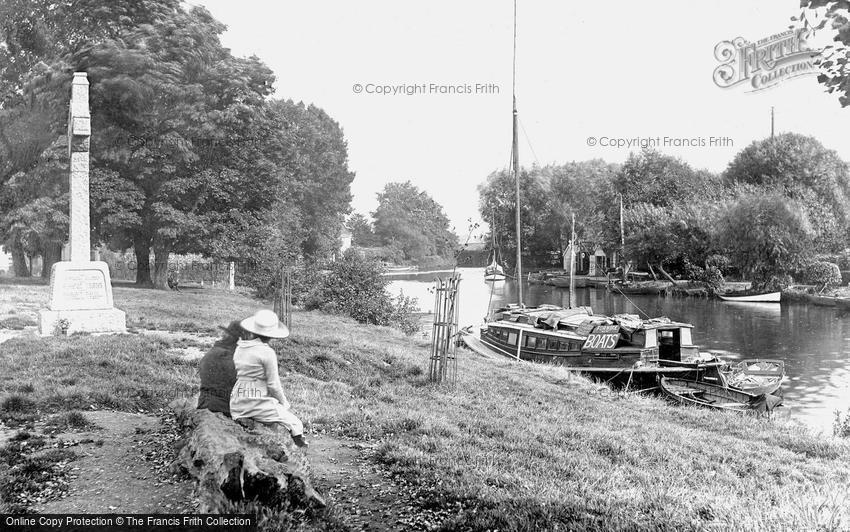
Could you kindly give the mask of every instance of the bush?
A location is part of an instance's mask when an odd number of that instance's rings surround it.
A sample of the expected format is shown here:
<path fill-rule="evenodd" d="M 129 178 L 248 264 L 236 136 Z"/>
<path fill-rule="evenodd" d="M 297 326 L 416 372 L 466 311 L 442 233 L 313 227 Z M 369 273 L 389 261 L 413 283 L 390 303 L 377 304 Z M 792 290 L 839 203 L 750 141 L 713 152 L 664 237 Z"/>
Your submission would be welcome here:
<path fill-rule="evenodd" d="M 818 261 L 813 263 L 807 270 L 807 278 L 808 282 L 817 285 L 819 291 L 829 288 L 835 287 L 841 285 L 841 275 L 840 270 L 837 264 L 829 262 Z"/>
<path fill-rule="evenodd" d="M 402 293 L 398 298 L 392 298 L 386 289 L 389 282 L 383 275 L 384 269 L 377 260 L 361 258 L 354 250 L 348 250 L 341 259 L 332 264 L 329 271 L 318 276 L 311 290 L 307 293 L 304 303 L 307 310 L 317 309 L 330 313 L 347 315 L 362 323 L 392 326 L 402 329 L 407 335 L 416 332 L 414 312 L 417 300 L 405 297 Z"/>
<path fill-rule="evenodd" d="M 833 435 L 839 437 L 850 438 L 850 408 L 848 408 L 846 415 L 842 417 L 841 413 L 837 409 L 834 413 L 835 416 L 833 424 Z"/>
<path fill-rule="evenodd" d="M 420 324 L 417 318 L 418 302 L 416 298 L 404 296 L 403 291 L 395 300 L 393 312 L 393 321 L 394 325 L 408 335 L 412 335 L 420 331 Z"/>
<path fill-rule="evenodd" d="M 722 287 L 724 283 L 724 278 L 722 272 L 717 266 L 711 265 L 706 266 L 706 268 L 702 268 L 687 261 L 686 260 L 685 269 L 688 279 L 704 283 L 716 290 Z"/>
<path fill-rule="evenodd" d="M 793 284 L 793 278 L 787 274 L 782 274 L 784 275 L 772 276 L 764 283 L 763 288 L 766 291 L 770 292 L 783 290 Z"/>
<path fill-rule="evenodd" d="M 722 255 L 714 254 L 706 258 L 705 263 L 707 268 L 713 267 L 719 270 L 721 273 L 726 272 L 731 268 L 731 260 L 729 257 Z"/>

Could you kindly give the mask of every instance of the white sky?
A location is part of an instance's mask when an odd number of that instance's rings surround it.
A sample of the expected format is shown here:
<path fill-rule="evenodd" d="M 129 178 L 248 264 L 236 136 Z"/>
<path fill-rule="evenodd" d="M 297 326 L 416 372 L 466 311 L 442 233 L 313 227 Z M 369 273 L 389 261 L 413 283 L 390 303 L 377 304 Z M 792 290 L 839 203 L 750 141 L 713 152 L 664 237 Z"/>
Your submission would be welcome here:
<path fill-rule="evenodd" d="M 191 0 L 206 7 L 229 28 L 222 41 L 238 56 L 256 54 L 277 74 L 276 96 L 320 105 L 341 124 L 348 142 L 355 210 L 367 214 L 377 206 L 375 196 L 387 182 L 409 180 L 440 202 L 460 235 L 466 234 L 467 218 L 478 220 L 476 187 L 492 171 L 507 166 L 511 141 L 511 60 L 513 5 L 511 0 L 426 1 L 371 0 L 367 1 Z M 715 44 L 741 36 L 753 42 L 785 30 L 799 11 L 799 0 L 707 1 L 700 2 L 612 0 L 606 3 L 519 0 L 518 13 L 517 93 L 521 129 L 520 156 L 522 165 L 557 163 L 601 157 L 610 162 L 624 162 L 630 149 L 587 145 L 587 137 L 731 137 L 732 147 L 660 148 L 666 153 L 680 156 L 694 167 L 721 171 L 739 149 L 770 134 L 770 106 L 775 106 L 776 132 L 790 131 L 812 135 L 850 161 L 850 109 L 841 109 L 836 95 L 826 94 L 813 75 L 787 81 L 773 89 L 748 94 L 743 87 L 720 89 L 711 78 L 718 61 L 713 56 Z M 369 85 L 494 83 L 500 88 L 499 94 L 446 94 L 386 95 L 354 93 L 353 84 Z"/>

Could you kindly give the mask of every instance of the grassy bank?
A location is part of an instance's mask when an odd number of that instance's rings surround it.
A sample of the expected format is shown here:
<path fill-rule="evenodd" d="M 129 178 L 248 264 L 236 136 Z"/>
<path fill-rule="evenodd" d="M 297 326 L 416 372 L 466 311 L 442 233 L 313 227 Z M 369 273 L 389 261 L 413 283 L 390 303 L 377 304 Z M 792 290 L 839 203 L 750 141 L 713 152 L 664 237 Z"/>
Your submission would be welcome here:
<path fill-rule="evenodd" d="M 845 530 L 850 528 L 850 443 L 770 421 L 671 406 L 656 398 L 624 397 L 554 367 L 486 360 L 462 351 L 455 389 L 427 384 L 428 343 L 388 328 L 361 326 L 349 320 L 303 312 L 293 316 L 293 335 L 278 345 L 286 393 L 310 433 L 319 431 L 377 443 L 377 465 L 401 476 L 419 491 L 421 505 L 451 508 L 453 517 L 443 524 L 444 530 L 554 530 Z M 119 409 L 150 408 L 164 405 L 176 394 L 196 386 L 196 364 L 167 353 L 171 341 L 151 333 L 117 337 L 19 338 L 6 342 L 0 352 L 0 400 L 0 415 L 10 416 L 8 409 L 41 412 L 80 408 L 90 402 Z M 258 304 L 246 297 L 213 290 L 176 294 L 120 287 L 115 292 L 116 305 L 128 312 L 130 323 L 164 329 L 209 331 L 233 318 L 250 314 Z M 3 285 L 0 297 L 0 320 L 13 316 L 28 320 L 46 300 L 46 287 Z"/>

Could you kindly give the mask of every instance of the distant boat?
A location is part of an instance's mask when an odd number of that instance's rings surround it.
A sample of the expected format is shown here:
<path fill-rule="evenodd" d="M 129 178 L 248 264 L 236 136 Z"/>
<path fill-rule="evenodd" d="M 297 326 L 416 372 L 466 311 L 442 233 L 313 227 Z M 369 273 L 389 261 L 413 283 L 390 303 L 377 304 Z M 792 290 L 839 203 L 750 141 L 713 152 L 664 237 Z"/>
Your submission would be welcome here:
<path fill-rule="evenodd" d="M 485 282 L 502 281 L 506 279 L 506 275 L 503 268 L 499 263 L 499 248 L 496 240 L 495 227 L 495 212 L 493 215 L 493 223 L 491 227 L 491 231 L 493 239 L 493 246 L 490 263 L 485 268 L 484 276 Z"/>
<path fill-rule="evenodd" d="M 727 386 L 753 394 L 773 394 L 781 385 L 785 376 L 784 361 L 772 359 L 747 359 L 720 371 Z"/>
<path fill-rule="evenodd" d="M 817 306 L 837 306 L 839 298 L 832 296 L 825 296 L 813 294 L 805 294 L 804 296 L 805 300 Z"/>
<path fill-rule="evenodd" d="M 485 281 L 502 281 L 506 279 L 506 275 L 502 266 L 495 262 L 495 253 L 494 258 L 491 262 L 485 269 L 485 273 L 484 275 Z"/>
<path fill-rule="evenodd" d="M 642 282 L 630 283 L 626 284 L 619 282 L 612 283 L 608 288 L 610 292 L 625 295 L 654 295 L 666 293 L 669 287 L 667 286 L 663 286 L 657 282 L 649 281 L 644 281 Z"/>
<path fill-rule="evenodd" d="M 399 266 L 385 265 L 384 267 L 386 273 L 400 273 L 414 271 L 418 270 L 418 266 Z"/>
<path fill-rule="evenodd" d="M 743 302 L 775 303 L 779 303 L 781 298 L 781 292 L 778 291 L 772 292 L 758 294 L 736 293 L 732 292 L 724 294 L 718 294 L 719 298 L 724 301 Z"/>
<path fill-rule="evenodd" d="M 679 404 L 705 407 L 720 410 L 742 412 L 768 412 L 772 410 L 782 402 L 782 398 L 768 394 L 754 394 L 722 386 L 699 381 L 664 377 L 662 375 L 659 379 L 659 385 L 662 391 L 670 400 Z"/>
<path fill-rule="evenodd" d="M 545 280 L 544 284 L 561 288 L 570 288 L 570 275 L 563 275 L 561 276 L 557 276 L 551 277 Z"/>

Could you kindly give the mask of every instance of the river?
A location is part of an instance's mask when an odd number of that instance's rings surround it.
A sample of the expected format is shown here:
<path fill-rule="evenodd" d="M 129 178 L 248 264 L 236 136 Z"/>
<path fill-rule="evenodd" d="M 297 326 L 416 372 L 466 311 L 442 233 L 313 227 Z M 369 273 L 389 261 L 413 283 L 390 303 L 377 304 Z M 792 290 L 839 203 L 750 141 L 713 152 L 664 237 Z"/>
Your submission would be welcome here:
<path fill-rule="evenodd" d="M 778 410 L 778 417 L 789 418 L 830 434 L 835 410 L 846 413 L 850 403 L 850 314 L 833 308 L 809 306 L 797 303 L 730 303 L 712 299 L 614 295 L 603 289 L 582 288 L 576 290 L 576 304 L 590 307 L 597 313 L 606 314 L 643 312 L 652 317 L 661 316 L 693 324 L 693 341 L 704 351 L 715 353 L 730 361 L 748 358 L 775 358 L 784 360 L 788 378 L 783 385 L 784 407 Z M 490 308 L 517 301 L 517 285 L 512 281 L 484 283 L 483 268 L 459 268 L 461 274 L 459 312 L 461 326 L 481 323 Z M 415 274 L 391 275 L 390 292 L 396 295 L 401 291 L 408 296 L 416 297 L 423 312 L 434 311 L 433 279 L 451 272 L 424 272 Z M 552 304 L 564 306 L 569 305 L 569 290 L 543 285 L 529 285 L 525 282 L 523 290 L 526 305 Z"/>

